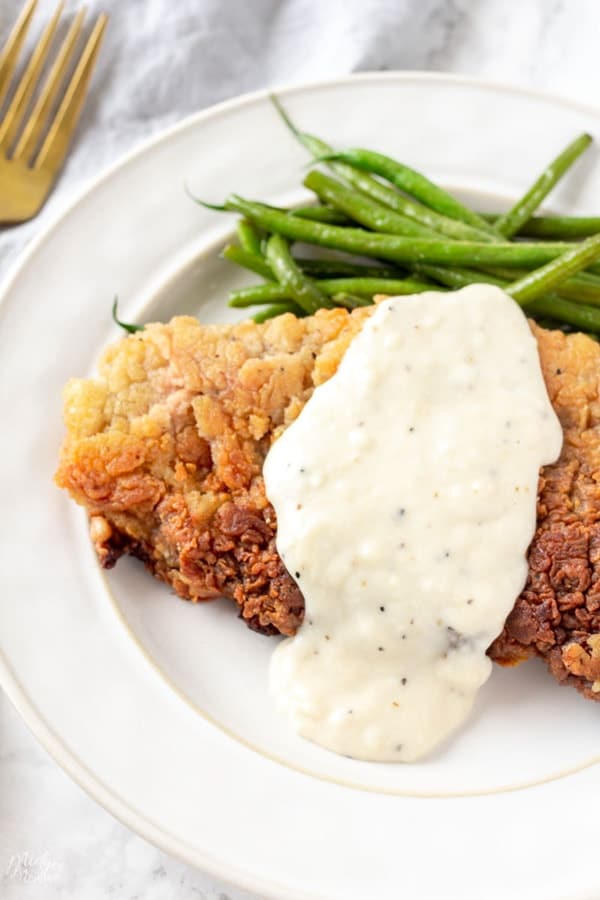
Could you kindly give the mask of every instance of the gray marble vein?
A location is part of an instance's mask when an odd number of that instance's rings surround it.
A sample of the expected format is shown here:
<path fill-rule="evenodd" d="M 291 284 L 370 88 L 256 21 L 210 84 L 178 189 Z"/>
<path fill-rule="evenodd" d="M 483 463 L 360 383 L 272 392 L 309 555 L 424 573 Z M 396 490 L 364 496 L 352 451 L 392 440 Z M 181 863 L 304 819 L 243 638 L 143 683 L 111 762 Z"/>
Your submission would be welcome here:
<path fill-rule="evenodd" d="M 89 179 L 127 150 L 170 123 L 211 103 L 260 87 L 368 70 L 423 69 L 462 73 L 543 89 L 593 104 L 600 102 L 597 35 L 600 23 L 600 4 L 593 0 L 344 0 L 170 0 L 91 0 L 91 10 L 109 10 L 112 19 L 100 65 L 72 152 L 58 188 L 37 220 L 19 228 L 0 229 L 0 277 L 29 240 Z M 0 696 L 0 898 L 8 900 L 249 900 L 249 894 L 217 884 L 214 880 L 166 856 L 124 828 L 76 787 L 37 745 L 6 699 Z M 2 0 L 0 7 L 0 43 L 5 38 L 22 0 Z M 40 0 L 40 11 L 47 14 L 54 6 L 54 0 Z"/>

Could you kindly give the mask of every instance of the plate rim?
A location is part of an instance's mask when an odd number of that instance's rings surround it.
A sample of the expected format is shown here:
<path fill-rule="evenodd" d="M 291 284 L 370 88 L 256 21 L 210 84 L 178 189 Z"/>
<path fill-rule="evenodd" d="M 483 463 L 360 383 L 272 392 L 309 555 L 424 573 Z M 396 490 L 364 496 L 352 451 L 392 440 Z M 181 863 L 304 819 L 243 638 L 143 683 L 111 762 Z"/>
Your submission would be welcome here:
<path fill-rule="evenodd" d="M 12 287 L 38 250 L 51 236 L 57 227 L 75 211 L 93 193 L 131 163 L 182 132 L 203 122 L 267 99 L 273 94 L 286 97 L 338 86 L 346 86 L 360 82 L 420 82 L 458 85 L 511 94 L 538 102 L 543 102 L 600 118 L 600 105 L 580 101 L 552 92 L 502 81 L 441 71 L 435 72 L 412 69 L 358 72 L 336 77 L 285 83 L 235 96 L 188 115 L 144 140 L 109 164 L 98 175 L 86 180 L 70 199 L 63 203 L 34 238 L 29 241 L 11 265 L 0 283 L 0 316 Z M 0 649 L 0 686 L 30 731 L 61 769 L 96 802 L 125 826 L 162 851 L 232 886 L 277 900 L 327 900 L 325 895 L 297 890 L 259 877 L 246 871 L 237 870 L 228 863 L 174 836 L 122 799 L 104 784 L 102 780 L 89 771 L 81 759 L 65 746 L 19 682 Z M 571 897 L 570 900 L 588 900 L 588 892 Z"/>

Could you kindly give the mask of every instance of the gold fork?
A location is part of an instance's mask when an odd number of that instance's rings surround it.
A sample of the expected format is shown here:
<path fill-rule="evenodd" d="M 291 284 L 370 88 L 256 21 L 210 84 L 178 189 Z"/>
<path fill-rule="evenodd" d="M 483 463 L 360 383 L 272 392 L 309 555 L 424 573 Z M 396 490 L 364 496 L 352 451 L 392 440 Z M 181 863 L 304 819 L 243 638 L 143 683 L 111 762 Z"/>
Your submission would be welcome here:
<path fill-rule="evenodd" d="M 62 94 L 62 101 L 58 101 L 67 70 L 75 63 L 75 49 L 83 24 L 85 9 L 80 10 L 71 24 L 37 98 L 33 100 L 34 93 L 40 81 L 65 4 L 61 1 L 32 53 L 14 90 L 4 115 L 0 120 L 0 223 L 17 223 L 32 218 L 41 208 L 57 178 L 66 156 L 84 101 L 88 84 L 94 67 L 108 19 L 105 14 L 98 15 L 86 44 L 78 58 L 72 75 Z M 0 55 L 0 110 L 9 93 L 20 51 L 32 19 L 38 0 L 28 0 Z M 58 107 L 49 124 L 50 116 L 58 102 Z M 27 114 L 32 103 L 34 108 Z"/>

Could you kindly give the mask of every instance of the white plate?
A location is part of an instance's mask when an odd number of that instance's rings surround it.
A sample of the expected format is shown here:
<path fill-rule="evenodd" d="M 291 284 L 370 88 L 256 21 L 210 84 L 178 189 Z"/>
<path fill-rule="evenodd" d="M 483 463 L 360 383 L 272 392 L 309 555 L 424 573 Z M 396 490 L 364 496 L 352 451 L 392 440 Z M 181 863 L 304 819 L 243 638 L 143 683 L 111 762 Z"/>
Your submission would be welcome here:
<path fill-rule="evenodd" d="M 535 661 L 512 671 L 495 670 L 467 727 L 431 759 L 410 766 L 370 764 L 339 758 L 288 733 L 286 723 L 275 716 L 264 686 L 272 640 L 248 632 L 225 602 L 194 606 L 177 601 L 133 562 L 122 562 L 108 579 L 99 571 L 88 541 L 84 517 L 51 483 L 62 432 L 60 390 L 69 375 L 90 373 L 101 346 L 118 336 L 109 316 L 112 296 L 119 293 L 124 317 L 164 318 L 188 310 L 212 321 L 232 315 L 223 307 L 227 289 L 245 277 L 217 258 L 215 248 L 231 228 L 232 220 L 195 206 L 184 193 L 183 182 L 202 197 L 220 201 L 230 190 L 280 203 L 296 200 L 306 158 L 261 93 L 222 105 L 185 121 L 113 168 L 33 245 L 4 287 L 0 317 L 0 376 L 3 422 L 0 536 L 2 684 L 30 726 L 58 762 L 90 793 L 129 826 L 169 852 L 261 895 L 276 898 L 375 898 L 581 900 L 599 896 L 597 797 L 600 790 L 600 709 L 556 684 Z M 442 75 L 389 74 L 358 77 L 280 92 L 294 119 L 306 128 L 340 143 L 372 146 L 402 157 L 455 190 L 513 197 L 564 143 L 582 129 L 600 135 L 600 113 L 564 101 Z M 600 207 L 600 161 L 594 148 L 553 196 L 558 209 L 595 214 Z"/>

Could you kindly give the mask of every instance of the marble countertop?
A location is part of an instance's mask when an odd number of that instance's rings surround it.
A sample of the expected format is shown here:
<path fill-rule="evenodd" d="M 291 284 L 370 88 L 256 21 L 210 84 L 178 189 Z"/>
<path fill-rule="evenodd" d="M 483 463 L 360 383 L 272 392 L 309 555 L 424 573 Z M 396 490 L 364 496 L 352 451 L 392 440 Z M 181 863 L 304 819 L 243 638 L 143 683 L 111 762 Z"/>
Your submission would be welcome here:
<path fill-rule="evenodd" d="M 127 150 L 165 126 L 211 103 L 257 88 L 368 70 L 397 69 L 439 70 L 477 76 L 545 90 L 592 104 L 599 104 L 597 48 L 600 6 L 596 0 L 529 0 L 519 3 L 502 0 L 338 0 L 326 5 L 314 0 L 229 0 L 228 4 L 215 0 L 99 0 L 90 4 L 93 11 L 108 10 L 111 21 L 100 65 L 63 178 L 42 214 L 33 222 L 17 228 L 0 229 L 0 278 L 28 240 L 91 178 Z M 0 898 L 6 900 L 251 900 L 249 894 L 222 884 L 160 852 L 121 825 L 77 788 L 33 739 L 5 697 L 0 694 Z M 3 0 L 0 16 L 0 45 L 21 5 L 21 0 Z M 39 20 L 54 8 L 54 0 L 40 0 Z"/>

